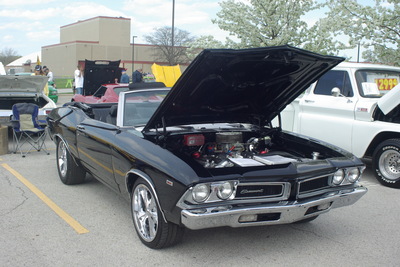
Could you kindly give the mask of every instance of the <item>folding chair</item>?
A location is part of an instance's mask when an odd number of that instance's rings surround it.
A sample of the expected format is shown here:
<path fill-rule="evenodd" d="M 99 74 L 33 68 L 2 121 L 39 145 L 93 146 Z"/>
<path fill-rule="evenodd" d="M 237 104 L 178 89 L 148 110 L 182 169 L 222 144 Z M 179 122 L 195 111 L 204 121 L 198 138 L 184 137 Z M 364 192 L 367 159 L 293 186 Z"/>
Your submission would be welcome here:
<path fill-rule="evenodd" d="M 46 136 L 46 127 L 39 126 L 38 115 L 38 111 L 39 109 L 37 105 L 32 103 L 18 103 L 13 105 L 12 109 L 11 122 L 13 130 L 13 153 L 20 152 L 21 156 L 24 157 L 33 150 L 42 151 L 49 155 L 45 142 Z M 29 150 L 24 151 L 23 148 L 25 144 L 29 144 Z"/>

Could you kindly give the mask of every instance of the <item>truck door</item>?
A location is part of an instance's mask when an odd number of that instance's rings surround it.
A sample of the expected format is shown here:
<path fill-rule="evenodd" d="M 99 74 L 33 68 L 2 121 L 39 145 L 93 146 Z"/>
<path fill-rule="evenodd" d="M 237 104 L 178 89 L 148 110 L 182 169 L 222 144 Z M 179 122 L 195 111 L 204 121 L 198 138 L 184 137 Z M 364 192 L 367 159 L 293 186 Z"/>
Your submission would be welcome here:
<path fill-rule="evenodd" d="M 353 88 L 348 72 L 344 70 L 331 70 L 318 80 L 314 88 L 300 100 L 300 122 L 298 128 L 300 133 L 306 135 L 334 144 L 351 152 L 351 142 L 354 119 L 354 112 L 356 104 Z M 336 97 L 331 95 L 331 90 L 336 87 L 340 89 L 341 95 Z"/>

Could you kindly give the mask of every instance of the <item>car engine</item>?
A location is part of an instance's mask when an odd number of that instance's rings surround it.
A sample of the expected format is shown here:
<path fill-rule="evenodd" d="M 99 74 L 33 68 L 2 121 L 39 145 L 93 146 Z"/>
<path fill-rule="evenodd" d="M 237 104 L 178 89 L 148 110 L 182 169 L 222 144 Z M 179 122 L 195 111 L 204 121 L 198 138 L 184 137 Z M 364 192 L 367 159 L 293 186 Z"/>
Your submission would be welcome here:
<path fill-rule="evenodd" d="M 206 168 L 246 167 L 263 166 L 268 165 L 287 164 L 293 162 L 300 162 L 319 159 L 320 152 L 309 153 L 309 157 L 305 158 L 304 155 L 298 155 L 293 151 L 286 151 L 272 142 L 272 137 L 268 135 L 260 137 L 248 136 L 250 134 L 238 131 L 230 132 L 219 132 L 211 134 L 185 134 L 179 141 L 175 140 L 175 148 L 180 148 L 181 152 L 193 159 Z"/>

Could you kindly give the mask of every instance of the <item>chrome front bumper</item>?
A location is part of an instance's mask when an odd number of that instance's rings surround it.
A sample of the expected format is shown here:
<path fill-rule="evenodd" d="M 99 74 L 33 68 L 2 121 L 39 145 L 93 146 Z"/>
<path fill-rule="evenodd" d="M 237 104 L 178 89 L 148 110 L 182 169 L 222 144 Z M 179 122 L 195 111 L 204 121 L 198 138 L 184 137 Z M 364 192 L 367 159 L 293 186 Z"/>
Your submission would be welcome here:
<path fill-rule="evenodd" d="M 245 206 L 223 205 L 206 208 L 181 210 L 181 223 L 192 230 L 220 227 L 224 226 L 239 227 L 284 224 L 291 223 L 319 215 L 327 212 L 334 208 L 352 205 L 362 197 L 368 190 L 361 186 L 356 188 L 348 190 L 344 190 L 305 200 L 292 202 L 284 201 L 278 203 L 249 206 Z"/>

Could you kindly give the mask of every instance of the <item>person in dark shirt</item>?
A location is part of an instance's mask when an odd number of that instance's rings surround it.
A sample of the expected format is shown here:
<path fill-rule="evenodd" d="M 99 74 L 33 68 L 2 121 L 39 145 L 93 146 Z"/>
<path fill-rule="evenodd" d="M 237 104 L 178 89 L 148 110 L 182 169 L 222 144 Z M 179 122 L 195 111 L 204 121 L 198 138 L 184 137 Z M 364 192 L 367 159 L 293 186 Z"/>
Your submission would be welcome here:
<path fill-rule="evenodd" d="M 132 82 L 135 83 L 139 83 L 143 81 L 143 70 L 141 69 L 137 69 L 139 70 L 134 71 L 132 75 Z"/>

